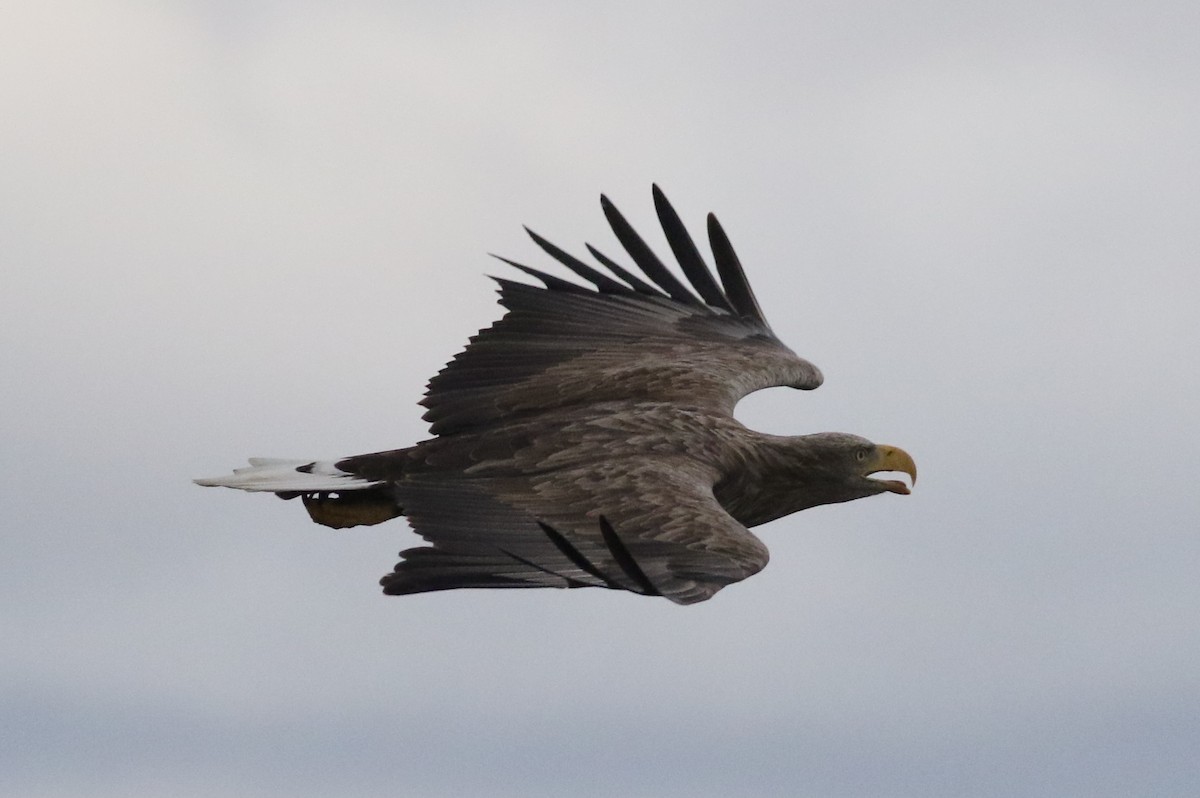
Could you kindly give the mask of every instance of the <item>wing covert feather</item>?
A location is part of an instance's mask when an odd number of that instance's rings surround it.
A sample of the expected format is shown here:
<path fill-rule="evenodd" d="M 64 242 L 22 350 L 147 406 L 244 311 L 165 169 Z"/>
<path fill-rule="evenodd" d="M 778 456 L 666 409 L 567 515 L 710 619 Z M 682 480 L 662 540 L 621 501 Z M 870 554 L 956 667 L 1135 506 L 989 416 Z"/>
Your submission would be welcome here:
<path fill-rule="evenodd" d="M 433 475 L 409 480 L 396 488 L 413 528 L 434 546 L 401 552 L 405 558 L 382 581 L 388 594 L 460 587 L 606 587 L 665 597 L 684 604 L 705 600 L 725 586 L 754 574 L 768 563 L 766 545 L 724 511 L 711 492 L 714 474 L 689 459 L 621 458 L 607 462 L 574 465 L 523 478 L 450 478 Z"/>

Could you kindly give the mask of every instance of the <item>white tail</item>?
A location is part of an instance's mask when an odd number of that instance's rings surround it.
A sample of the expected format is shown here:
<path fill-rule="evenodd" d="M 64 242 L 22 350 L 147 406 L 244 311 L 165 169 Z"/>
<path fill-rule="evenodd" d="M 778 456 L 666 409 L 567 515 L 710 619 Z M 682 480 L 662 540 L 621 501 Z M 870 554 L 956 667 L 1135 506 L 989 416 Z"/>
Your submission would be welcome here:
<path fill-rule="evenodd" d="M 235 469 L 234 473 L 223 477 L 193 480 L 198 485 L 228 487 L 248 491 L 295 493 L 359 490 L 373 487 L 383 483 L 365 479 L 339 469 L 333 464 L 337 461 L 320 461 L 265 458 L 250 458 L 248 467 Z"/>

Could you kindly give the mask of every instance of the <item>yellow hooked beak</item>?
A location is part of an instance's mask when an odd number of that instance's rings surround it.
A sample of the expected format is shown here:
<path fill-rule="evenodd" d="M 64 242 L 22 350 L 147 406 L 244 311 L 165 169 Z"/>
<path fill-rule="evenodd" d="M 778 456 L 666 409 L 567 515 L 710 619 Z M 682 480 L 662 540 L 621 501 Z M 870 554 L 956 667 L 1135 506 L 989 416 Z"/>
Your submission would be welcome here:
<path fill-rule="evenodd" d="M 908 474 L 914 487 L 917 477 L 917 469 L 913 459 L 907 452 L 897 447 L 878 444 L 873 457 L 869 458 L 865 464 L 864 476 L 878 472 L 885 471 L 902 472 Z M 910 494 L 910 487 L 903 482 L 896 480 L 875 480 L 881 483 L 886 490 L 898 494 Z"/>

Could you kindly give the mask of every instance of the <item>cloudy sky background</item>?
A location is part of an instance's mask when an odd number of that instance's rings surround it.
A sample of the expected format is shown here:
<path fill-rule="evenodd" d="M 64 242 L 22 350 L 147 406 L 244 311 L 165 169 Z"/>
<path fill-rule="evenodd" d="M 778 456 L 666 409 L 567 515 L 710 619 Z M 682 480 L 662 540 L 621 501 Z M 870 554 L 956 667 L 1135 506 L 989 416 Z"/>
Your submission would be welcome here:
<path fill-rule="evenodd" d="M 40 2 L 0 8 L 0 499 L 4 546 L 0 569 L 0 793 L 27 796 L 468 796 L 1192 796 L 1200 786 L 1200 493 L 1197 489 L 1200 205 L 1200 11 L 1191 3 L 470 3 Z M 851 431 L 908 449 L 922 468 L 916 492 L 809 511 L 758 529 L 773 552 L 768 570 L 694 608 L 604 591 L 457 592 L 384 599 L 375 581 L 415 539 L 401 522 L 339 533 L 311 524 L 297 504 L 192 486 L 255 455 L 323 457 L 394 448 L 425 435 L 416 404 L 427 378 L 498 312 L 486 274 L 506 271 L 488 252 L 545 263 L 519 227 L 525 223 L 576 253 L 585 239 L 613 251 L 596 198 L 605 190 L 662 253 L 648 188 L 659 181 L 697 234 L 709 209 L 721 215 L 779 336 L 825 370 L 826 386 L 812 394 L 775 390 L 746 399 L 738 417 L 767 432 Z"/>

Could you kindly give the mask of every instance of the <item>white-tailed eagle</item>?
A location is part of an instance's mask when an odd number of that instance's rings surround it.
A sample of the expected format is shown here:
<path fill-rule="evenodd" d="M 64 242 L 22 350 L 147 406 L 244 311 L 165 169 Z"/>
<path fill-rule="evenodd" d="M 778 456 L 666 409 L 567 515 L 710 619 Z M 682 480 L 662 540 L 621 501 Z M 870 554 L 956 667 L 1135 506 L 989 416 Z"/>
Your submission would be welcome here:
<path fill-rule="evenodd" d="M 388 595 L 460 588 L 604 587 L 663 597 L 682 604 L 698 602 L 761 570 L 769 560 L 766 546 L 747 529 L 810 507 L 886 493 L 908 494 L 906 482 L 870 476 L 883 471 L 906 472 L 915 483 L 916 465 L 905 451 L 841 432 L 779 437 L 750 430 L 733 418 L 734 405 L 746 394 L 772 385 L 812 390 L 822 383 L 821 371 L 776 339 L 716 216 L 708 215 L 708 237 L 716 267 L 715 276 L 661 190 L 652 192 L 659 220 L 687 285 L 671 272 L 605 196 L 602 211 L 635 267 L 622 266 L 589 245 L 597 265 L 589 265 L 528 230 L 536 245 L 590 286 L 573 282 L 505 260 L 543 286 L 498 279 L 505 316 L 477 335 L 430 383 L 422 403 L 434 437 L 406 448 L 327 461 L 253 459 L 229 476 L 196 482 L 300 498 L 314 521 L 335 528 L 375 524 L 403 515 L 429 545 L 404 551 L 395 569 L 380 581 Z"/>

